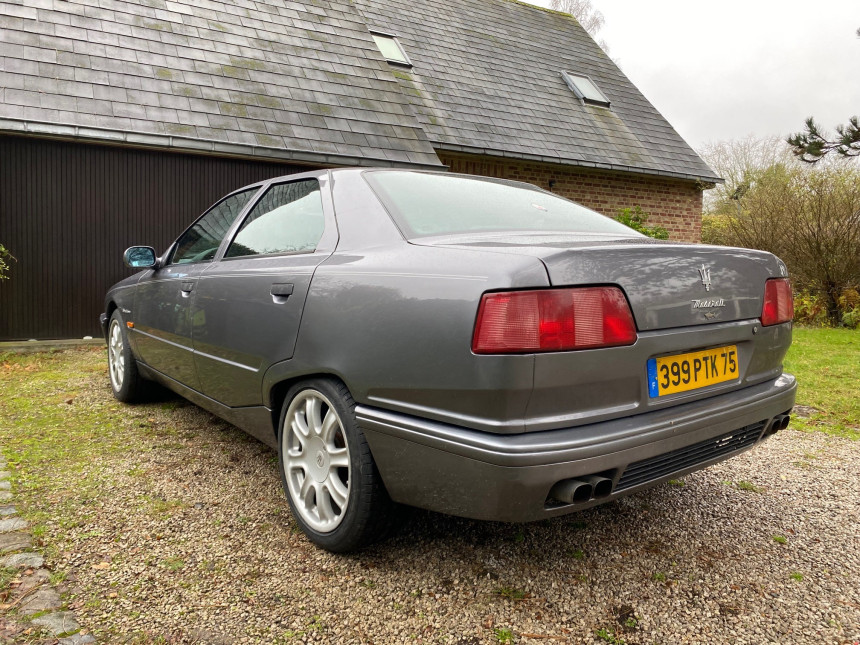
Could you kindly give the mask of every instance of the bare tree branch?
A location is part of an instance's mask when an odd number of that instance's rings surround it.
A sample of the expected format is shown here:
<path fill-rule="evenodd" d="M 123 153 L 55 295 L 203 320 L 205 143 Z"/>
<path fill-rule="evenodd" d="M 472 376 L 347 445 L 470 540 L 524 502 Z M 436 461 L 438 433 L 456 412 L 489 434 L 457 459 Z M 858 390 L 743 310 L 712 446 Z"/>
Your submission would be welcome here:
<path fill-rule="evenodd" d="M 773 252 L 787 263 L 793 281 L 800 290 L 819 295 L 831 322 L 837 325 L 843 320 L 845 294 L 860 289 L 860 168 L 850 164 L 826 163 L 813 166 L 797 163 L 777 139 L 768 145 L 767 140 L 748 140 L 714 144 L 702 151 L 703 157 L 728 181 L 712 197 L 706 208 L 703 236 L 705 242 L 760 249 Z"/>
<path fill-rule="evenodd" d="M 605 40 L 597 38 L 605 23 L 605 19 L 602 13 L 593 6 L 591 0 L 551 0 L 550 7 L 551 9 L 568 13 L 574 17 L 580 24 L 595 40 L 604 52 L 609 53 L 609 47 Z"/>

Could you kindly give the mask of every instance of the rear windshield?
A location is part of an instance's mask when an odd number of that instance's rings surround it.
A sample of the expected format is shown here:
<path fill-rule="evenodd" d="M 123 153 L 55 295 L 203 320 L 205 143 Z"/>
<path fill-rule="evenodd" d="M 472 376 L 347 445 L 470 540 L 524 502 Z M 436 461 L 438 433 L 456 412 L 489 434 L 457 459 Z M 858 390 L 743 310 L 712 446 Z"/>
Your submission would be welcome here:
<path fill-rule="evenodd" d="M 393 171 L 372 171 L 363 174 L 407 238 L 480 232 L 566 232 L 615 234 L 627 236 L 637 236 L 635 232 L 622 224 L 575 203 L 538 189 L 502 180 L 472 178 L 448 174 Z"/>

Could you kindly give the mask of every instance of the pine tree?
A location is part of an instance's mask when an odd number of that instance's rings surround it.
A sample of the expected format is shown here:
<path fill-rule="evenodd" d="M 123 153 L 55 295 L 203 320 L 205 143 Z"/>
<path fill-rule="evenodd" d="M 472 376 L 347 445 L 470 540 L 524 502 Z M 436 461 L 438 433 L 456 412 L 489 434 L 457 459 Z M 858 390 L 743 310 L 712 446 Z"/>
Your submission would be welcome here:
<path fill-rule="evenodd" d="M 829 140 L 829 135 L 821 130 L 811 116 L 805 121 L 806 131 L 789 136 L 787 140 L 794 154 L 803 161 L 809 163 L 816 163 L 830 152 L 834 151 L 845 157 L 853 157 L 860 156 L 860 119 L 856 116 L 850 118 L 847 125 L 840 125 L 835 128 L 839 137 Z M 860 37 L 860 27 L 855 33 Z"/>
<path fill-rule="evenodd" d="M 851 157 L 860 156 L 860 118 L 853 116 L 846 125 L 840 125 L 836 127 L 837 137 L 831 140 L 828 134 L 820 129 L 811 116 L 805 121 L 806 131 L 789 136 L 787 141 L 792 148 L 793 153 L 803 161 L 809 163 L 815 163 L 832 151 L 845 157 Z"/>

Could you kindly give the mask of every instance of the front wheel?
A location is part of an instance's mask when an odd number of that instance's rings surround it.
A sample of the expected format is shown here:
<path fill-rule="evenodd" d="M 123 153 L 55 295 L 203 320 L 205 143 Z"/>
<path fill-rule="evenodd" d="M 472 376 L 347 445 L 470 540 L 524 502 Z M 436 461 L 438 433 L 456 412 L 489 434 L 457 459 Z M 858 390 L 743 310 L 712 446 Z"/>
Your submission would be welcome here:
<path fill-rule="evenodd" d="M 356 423 L 354 412 L 355 404 L 346 387 L 341 383 L 325 379 L 313 379 L 294 386 L 288 393 L 282 410 L 279 431 L 279 464 L 282 483 L 295 520 L 310 540 L 322 548 L 335 552 L 346 552 L 358 549 L 382 537 L 390 524 L 394 509 L 382 483 L 363 433 Z"/>
<path fill-rule="evenodd" d="M 136 402 L 143 397 L 145 386 L 144 382 L 138 371 L 128 340 L 127 331 L 119 310 L 115 310 L 111 316 L 109 325 L 107 342 L 108 348 L 108 368 L 112 390 L 115 398 L 126 403 Z"/>

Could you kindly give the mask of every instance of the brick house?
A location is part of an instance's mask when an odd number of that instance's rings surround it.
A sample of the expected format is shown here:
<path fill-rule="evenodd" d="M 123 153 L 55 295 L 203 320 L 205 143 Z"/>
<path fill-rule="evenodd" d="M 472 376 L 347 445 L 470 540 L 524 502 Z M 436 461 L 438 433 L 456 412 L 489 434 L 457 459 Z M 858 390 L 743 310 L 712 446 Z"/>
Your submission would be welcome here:
<path fill-rule="evenodd" d="M 227 191 L 259 179 L 322 167 L 353 165 L 434 169 L 510 178 L 535 183 L 612 216 L 620 208 L 640 206 L 676 240 L 699 240 L 702 189 L 719 179 L 571 17 L 511 0 L 334 0 L 324 3 L 277 0 L 230 3 L 214 0 L 25 0 L 0 4 L 0 240 L 17 258 L 10 280 L 0 282 L 0 339 L 50 338 L 95 335 L 104 290 L 127 273 L 119 260 L 124 247 L 148 243 L 162 250 L 206 207 Z"/>

